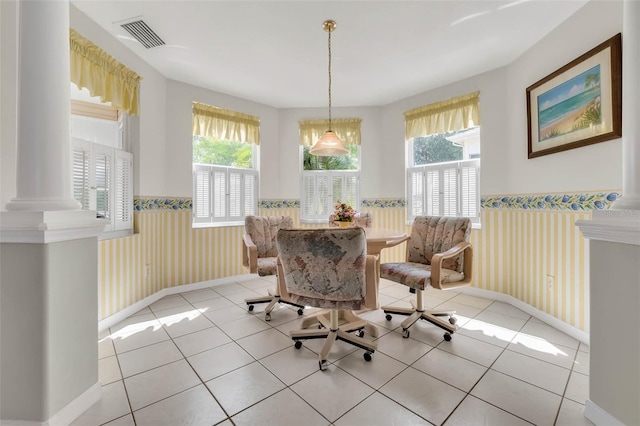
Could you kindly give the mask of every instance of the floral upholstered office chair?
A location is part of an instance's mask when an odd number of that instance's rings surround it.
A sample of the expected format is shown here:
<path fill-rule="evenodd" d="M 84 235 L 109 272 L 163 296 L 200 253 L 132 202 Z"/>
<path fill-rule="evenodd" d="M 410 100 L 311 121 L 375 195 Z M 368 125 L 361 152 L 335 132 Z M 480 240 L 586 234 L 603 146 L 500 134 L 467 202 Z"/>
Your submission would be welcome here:
<path fill-rule="evenodd" d="M 451 341 L 451 334 L 457 331 L 455 311 L 430 311 L 424 309 L 424 290 L 429 286 L 441 290 L 446 290 L 469 285 L 472 278 L 473 249 L 469 241 L 471 225 L 469 218 L 424 216 L 415 218 L 407 245 L 407 261 L 398 263 L 384 263 L 380 265 L 380 277 L 388 279 L 410 287 L 410 291 L 416 293 L 416 304 L 412 300 L 413 309 L 400 308 L 388 306 L 382 308 L 386 314 L 386 319 L 391 321 L 391 314 L 410 315 L 402 323 L 403 337 L 409 338 L 409 328 L 421 318 L 445 330 L 444 340 Z M 447 322 L 440 317 L 449 317 Z"/>
<path fill-rule="evenodd" d="M 293 302 L 308 306 L 330 309 L 329 318 L 317 316 L 324 329 L 307 329 L 290 331 L 290 335 L 295 342 L 295 347 L 299 349 L 304 339 L 326 339 L 323 347 L 319 354 L 319 368 L 324 371 L 327 367 L 327 359 L 334 341 L 341 340 L 365 350 L 364 359 L 369 362 L 373 353 L 377 348 L 376 344 L 358 336 L 367 323 L 360 319 L 339 325 L 339 310 L 356 310 L 377 307 L 377 257 L 367 254 L 365 232 L 360 227 L 300 230 L 279 230 L 277 242 L 279 255 L 278 260 L 279 277 L 284 283 L 284 288 L 280 290 L 286 293 Z"/>
<path fill-rule="evenodd" d="M 275 275 L 277 272 L 276 261 L 278 253 L 276 243 L 278 229 L 286 229 L 293 228 L 293 218 L 286 216 L 245 216 L 245 234 L 242 241 L 243 245 L 243 266 L 247 267 L 250 273 L 256 273 L 260 276 Z M 304 306 L 291 302 L 286 298 L 282 298 L 277 286 L 275 292 L 269 291 L 269 296 L 265 296 L 245 299 L 249 311 L 253 311 L 255 304 L 268 303 L 265 309 L 265 320 L 270 321 L 272 311 L 277 303 L 284 303 L 298 307 L 298 314 L 302 316 Z"/>

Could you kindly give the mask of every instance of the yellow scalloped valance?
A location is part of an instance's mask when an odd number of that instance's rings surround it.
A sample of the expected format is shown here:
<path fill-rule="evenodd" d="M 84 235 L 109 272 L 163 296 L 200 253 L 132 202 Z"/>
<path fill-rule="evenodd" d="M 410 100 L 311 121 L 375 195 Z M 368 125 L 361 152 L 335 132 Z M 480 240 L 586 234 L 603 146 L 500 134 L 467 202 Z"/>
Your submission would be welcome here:
<path fill-rule="evenodd" d="M 70 29 L 70 43 L 71 81 L 81 88 L 86 87 L 92 96 L 99 96 L 103 102 L 110 102 L 115 107 L 125 111 L 131 115 L 139 115 L 139 85 L 142 78 L 105 52 L 99 47 L 72 29 Z"/>
<path fill-rule="evenodd" d="M 470 94 L 413 109 L 404 113 L 405 119 L 405 139 L 408 140 L 415 137 L 426 136 L 462 130 L 480 125 L 479 112 L 479 92 L 475 92 Z"/>
<path fill-rule="evenodd" d="M 222 140 L 228 140 L 253 143 L 259 146 L 260 140 L 260 119 L 257 117 L 196 102 L 193 102 L 192 126 L 194 135 L 207 136 L 215 137 Z"/>
<path fill-rule="evenodd" d="M 345 145 L 361 145 L 361 119 L 356 118 L 354 119 L 331 119 L 331 130 L 333 130 Z M 303 120 L 299 122 L 300 145 L 307 146 L 313 146 L 318 140 L 329 128 L 329 119 L 322 119 L 320 120 Z"/>

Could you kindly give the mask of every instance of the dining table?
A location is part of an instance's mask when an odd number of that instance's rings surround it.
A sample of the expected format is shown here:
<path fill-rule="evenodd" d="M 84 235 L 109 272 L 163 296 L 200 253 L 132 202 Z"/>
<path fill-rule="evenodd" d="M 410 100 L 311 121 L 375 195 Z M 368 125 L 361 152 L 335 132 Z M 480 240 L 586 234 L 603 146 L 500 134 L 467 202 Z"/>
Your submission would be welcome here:
<path fill-rule="evenodd" d="M 393 247 L 406 241 L 409 237 L 406 232 L 395 230 L 379 228 L 364 228 L 367 245 L 367 254 L 377 256 L 377 276 L 376 283 L 379 283 L 380 273 L 379 267 L 380 265 L 380 254 L 383 249 Z M 358 314 L 367 311 L 366 309 L 355 312 L 351 310 L 339 310 L 339 318 L 348 322 L 362 321 L 364 332 L 374 337 L 378 337 L 379 333 L 376 326 L 362 319 Z M 324 315 L 328 320 L 329 311 L 323 311 L 316 315 L 305 318 L 302 322 L 302 328 L 307 328 L 319 321 L 315 318 L 319 315 Z"/>

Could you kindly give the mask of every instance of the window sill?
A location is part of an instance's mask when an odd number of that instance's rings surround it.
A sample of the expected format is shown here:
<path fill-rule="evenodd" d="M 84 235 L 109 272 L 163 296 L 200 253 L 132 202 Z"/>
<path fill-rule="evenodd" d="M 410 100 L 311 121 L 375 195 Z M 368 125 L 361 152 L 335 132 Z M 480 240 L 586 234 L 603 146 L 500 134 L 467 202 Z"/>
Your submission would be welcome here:
<path fill-rule="evenodd" d="M 126 237 L 134 235 L 132 229 L 125 229 L 127 230 L 110 231 L 104 232 L 97 238 L 100 240 L 105 240 L 119 238 Z"/>
<path fill-rule="evenodd" d="M 204 223 L 192 223 L 192 227 L 193 229 L 200 228 L 208 228 L 229 227 L 244 226 L 244 221 L 240 222 L 226 222 Z"/>

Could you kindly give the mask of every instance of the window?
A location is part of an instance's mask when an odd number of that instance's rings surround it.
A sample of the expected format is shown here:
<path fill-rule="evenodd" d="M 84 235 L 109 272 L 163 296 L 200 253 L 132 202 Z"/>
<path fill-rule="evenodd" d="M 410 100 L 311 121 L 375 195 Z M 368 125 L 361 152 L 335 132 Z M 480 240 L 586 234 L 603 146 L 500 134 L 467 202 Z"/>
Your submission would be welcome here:
<path fill-rule="evenodd" d="M 258 156 L 259 120 L 255 117 L 194 102 L 193 107 L 193 225 L 199 226 L 244 225 L 244 216 L 257 214 L 258 196 L 258 173 L 256 165 Z"/>
<path fill-rule="evenodd" d="M 410 223 L 415 217 L 424 215 L 445 216 L 462 216 L 471 218 L 472 222 L 479 223 L 480 211 L 480 131 L 478 115 L 478 94 L 476 93 L 414 110 L 405 113 L 408 140 L 407 179 L 407 218 Z M 438 131 L 427 136 L 423 134 L 434 130 Z M 443 123 L 449 124 L 446 128 Z"/>
<path fill-rule="evenodd" d="M 345 156 L 329 157 L 310 155 L 309 151 L 312 145 L 325 131 L 328 127 L 328 120 L 312 120 L 300 122 L 301 152 L 301 210 L 300 221 L 312 223 L 326 222 L 333 211 L 335 203 L 339 201 L 345 202 L 356 208 L 360 205 L 359 183 L 360 175 L 360 119 L 341 119 L 332 121 L 332 129 L 340 138 L 351 153 Z"/>
<path fill-rule="evenodd" d="M 132 134 L 131 127 L 125 125 L 139 113 L 138 95 L 141 77 L 71 28 L 69 34 L 71 73 L 71 131 L 73 150 L 73 189 L 75 198 L 81 203 L 83 209 L 95 210 L 98 218 L 104 219 L 107 224 L 101 238 L 132 234 L 133 229 L 133 155 L 126 151 L 136 137 Z"/>
<path fill-rule="evenodd" d="M 132 175 L 133 155 L 118 149 L 102 145 L 78 138 L 72 138 L 73 150 L 73 186 L 75 199 L 81 204 L 83 209 L 96 211 L 96 217 L 107 221 L 104 231 L 103 237 L 113 237 L 131 234 L 133 227 L 133 198 Z"/>
<path fill-rule="evenodd" d="M 100 103 L 99 99 L 90 97 L 86 89 L 80 90 L 72 82 L 71 87 L 72 98 L 84 98 L 86 100 L 71 99 L 71 126 L 73 161 L 73 185 L 74 197 L 81 204 L 82 209 L 96 211 L 97 218 L 105 220 L 106 225 L 101 238 L 116 237 L 131 234 L 133 230 L 133 155 L 122 150 L 124 129 L 124 113 L 107 104 Z"/>

